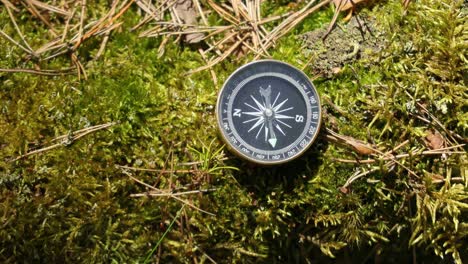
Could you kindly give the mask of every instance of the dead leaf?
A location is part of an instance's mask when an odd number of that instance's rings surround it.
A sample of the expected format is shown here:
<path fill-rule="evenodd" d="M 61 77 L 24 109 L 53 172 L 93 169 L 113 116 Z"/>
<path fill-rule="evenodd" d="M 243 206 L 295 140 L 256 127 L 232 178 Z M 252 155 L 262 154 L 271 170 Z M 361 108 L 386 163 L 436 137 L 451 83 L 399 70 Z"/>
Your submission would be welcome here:
<path fill-rule="evenodd" d="M 425 137 L 426 141 L 426 145 L 431 149 L 435 150 L 437 149 L 441 149 L 444 145 L 445 141 L 443 137 L 440 133 L 436 131 L 435 133 L 432 131 L 425 131 L 427 132 L 427 136 Z"/>
<path fill-rule="evenodd" d="M 349 193 L 349 189 L 343 186 L 341 187 L 339 187 L 339 191 L 344 194 L 348 194 Z"/>
<path fill-rule="evenodd" d="M 192 0 L 178 0 L 174 6 L 175 11 L 183 24 L 189 25 L 193 25 L 193 27 L 188 27 L 185 31 L 193 30 L 198 23 L 197 19 L 197 15 L 198 15 Z M 189 33 L 185 35 L 184 41 L 191 44 L 198 43 L 202 41 L 205 35 L 202 33 L 194 32 L 196 33 Z"/>
<path fill-rule="evenodd" d="M 430 175 L 432 179 L 432 180 L 437 182 L 438 181 L 444 181 L 445 179 L 446 178 L 439 174 L 432 174 Z"/>

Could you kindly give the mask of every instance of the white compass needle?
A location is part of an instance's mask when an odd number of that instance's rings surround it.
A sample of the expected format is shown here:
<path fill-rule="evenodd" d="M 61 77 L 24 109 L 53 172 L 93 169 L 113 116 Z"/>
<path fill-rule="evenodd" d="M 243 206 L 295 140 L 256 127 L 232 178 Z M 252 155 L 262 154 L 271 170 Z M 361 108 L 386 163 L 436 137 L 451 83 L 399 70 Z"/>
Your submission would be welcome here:
<path fill-rule="evenodd" d="M 265 110 L 265 107 L 259 102 L 257 101 L 259 100 L 255 99 L 252 95 L 250 97 L 253 99 L 255 103 L 258 107 L 258 109 L 259 107 L 261 111 Z"/>
<path fill-rule="evenodd" d="M 276 136 L 274 132 L 272 121 L 273 121 L 274 109 L 272 109 L 271 100 L 271 87 L 270 85 L 265 89 L 264 90 L 261 86 L 259 91 L 262 97 L 264 98 L 265 102 L 265 106 L 266 120 L 268 128 L 266 126 L 265 135 L 265 140 L 268 141 L 273 148 L 276 146 L 277 140 Z M 268 131 L 270 133 L 270 137 L 268 140 Z"/>
<path fill-rule="evenodd" d="M 269 140 L 268 138 L 268 141 L 274 149 L 275 145 L 276 147 L 277 140 L 276 136 L 274 132 L 272 124 L 272 120 L 270 120 L 272 119 L 268 120 L 268 124 L 270 132 L 270 136 L 271 136 Z"/>
<path fill-rule="evenodd" d="M 262 97 L 264 97 L 267 109 L 271 109 L 271 87 L 270 85 L 265 89 L 264 90 L 261 86 L 259 91 Z"/>

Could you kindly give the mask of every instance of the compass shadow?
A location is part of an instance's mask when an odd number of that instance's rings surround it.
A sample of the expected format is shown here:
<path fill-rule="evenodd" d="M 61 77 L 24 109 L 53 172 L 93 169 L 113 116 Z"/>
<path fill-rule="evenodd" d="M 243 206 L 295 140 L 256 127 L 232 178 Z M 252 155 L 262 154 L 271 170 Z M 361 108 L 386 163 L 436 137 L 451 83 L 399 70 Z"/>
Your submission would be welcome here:
<path fill-rule="evenodd" d="M 235 171 L 233 175 L 241 186 L 247 191 L 252 199 L 252 206 L 249 210 L 255 211 L 264 208 L 268 211 L 270 207 L 273 212 L 287 204 L 292 200 L 298 200 L 303 199 L 303 192 L 307 185 L 312 184 L 311 180 L 315 178 L 324 162 L 324 155 L 329 146 L 329 142 L 325 139 L 326 132 L 323 122 L 318 136 L 312 146 L 300 157 L 285 164 L 267 167 L 257 165 L 236 159 L 237 164 L 233 163 L 229 164 L 238 167 L 240 171 Z M 286 209 L 293 215 L 281 216 L 286 226 L 296 226 L 289 230 L 286 236 L 272 237 L 270 233 L 265 233 L 264 237 L 268 244 L 269 250 L 268 257 L 258 263 L 305 263 L 305 259 L 311 258 L 318 261 L 318 263 L 335 263 L 328 258 L 324 256 L 318 247 L 312 246 L 310 242 L 299 243 L 310 226 L 301 220 L 306 218 L 308 210 L 313 210 L 313 205 L 301 204 Z M 254 225 L 258 224 L 254 214 L 248 223 Z M 273 204 L 270 200 L 276 200 Z"/>
<path fill-rule="evenodd" d="M 313 178 L 317 174 L 319 167 L 323 164 L 322 157 L 328 147 L 328 143 L 324 138 L 320 136 L 326 134 L 322 125 L 319 135 L 311 147 L 300 157 L 292 161 L 280 165 L 268 166 L 257 165 L 249 162 L 236 159 L 231 165 L 235 166 L 240 169 L 232 174 L 241 185 L 260 199 L 265 198 L 273 192 L 280 190 L 287 193 L 294 191 L 296 187 L 305 184 Z"/>

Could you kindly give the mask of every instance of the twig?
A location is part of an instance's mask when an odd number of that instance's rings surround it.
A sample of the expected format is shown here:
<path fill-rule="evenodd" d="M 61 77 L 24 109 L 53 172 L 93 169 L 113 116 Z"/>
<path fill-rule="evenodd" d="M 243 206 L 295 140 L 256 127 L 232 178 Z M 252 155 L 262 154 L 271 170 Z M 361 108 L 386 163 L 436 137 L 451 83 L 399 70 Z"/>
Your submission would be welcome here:
<path fill-rule="evenodd" d="M 16 45 L 27 53 L 30 54 L 31 52 L 30 50 L 20 44 L 4 32 L 1 30 L 0 29 L 0 34 L 4 36 L 5 38 L 11 42 Z"/>
<path fill-rule="evenodd" d="M 242 39 L 238 41 L 231 47 L 225 52 L 224 51 L 223 55 L 209 62 L 207 65 L 200 67 L 197 69 L 188 72 L 184 75 L 190 75 L 194 73 L 202 71 L 208 69 L 212 67 L 218 63 L 222 61 L 232 53 L 248 36 L 247 35 L 242 38 Z"/>
<path fill-rule="evenodd" d="M 110 33 L 113 28 L 109 29 L 111 30 L 106 31 L 100 47 L 96 55 L 95 60 L 96 60 L 101 56 L 104 51 L 108 41 L 110 34 Z M 109 12 L 112 17 L 115 13 L 116 4 L 118 1 L 119 0 L 114 0 L 111 6 L 111 11 Z"/>
<path fill-rule="evenodd" d="M 166 192 L 158 193 L 150 192 L 134 194 L 131 194 L 130 197 L 147 197 L 145 196 L 158 197 L 176 196 L 180 196 L 194 194 L 211 192 L 217 190 L 214 188 L 210 189 L 194 190 L 190 191 L 180 192 L 175 193 L 171 192 Z"/>
<path fill-rule="evenodd" d="M 39 149 L 28 152 L 13 159 L 9 162 L 14 162 L 32 155 L 37 154 L 51 150 L 57 148 L 61 146 L 69 145 L 78 139 L 93 132 L 110 127 L 116 124 L 115 122 L 105 124 L 101 125 L 100 124 L 98 128 L 93 129 L 89 129 L 79 133 L 73 132 L 67 135 L 64 135 L 58 138 L 64 139 L 63 142 L 58 143 Z"/>
<path fill-rule="evenodd" d="M 200 208 L 196 206 L 185 200 L 173 195 L 170 193 L 165 193 L 168 194 L 167 196 L 183 203 L 199 211 L 207 214 L 213 216 L 215 216 L 215 214 L 211 213 Z M 166 192 L 164 192 L 142 181 L 134 177 L 128 173 L 126 173 L 132 180 L 155 191 L 157 192 L 164 193 Z M 126 172 L 124 171 L 123 171 L 124 173 Z"/>
<path fill-rule="evenodd" d="M 173 170 L 157 169 L 139 168 L 121 165 L 116 165 L 118 168 L 127 169 L 135 171 L 139 171 L 154 172 L 163 174 L 167 174 L 174 173 L 172 174 L 179 173 L 196 173 L 200 171 L 194 170 Z"/>
<path fill-rule="evenodd" d="M 0 68 L 0 72 L 17 73 L 25 73 L 41 75 L 48 76 L 54 76 L 65 75 L 74 74 L 73 69 L 74 68 L 69 68 L 61 70 L 53 71 L 40 70 L 26 69 L 4 69 Z"/>
<path fill-rule="evenodd" d="M 29 54 L 33 55 L 34 57 L 36 56 L 33 50 L 29 45 L 25 39 L 21 31 L 18 26 L 14 17 L 9 7 L 9 5 L 5 4 L 6 9 L 15 28 L 15 29 L 25 45 L 27 49 Z"/>
<path fill-rule="evenodd" d="M 78 39 L 79 39 L 75 45 L 74 49 L 76 50 L 79 45 L 80 44 L 81 44 L 83 37 L 83 27 L 85 14 L 86 8 L 86 0 L 81 0 L 81 6 L 80 19 L 78 35 Z"/>
<path fill-rule="evenodd" d="M 449 180 L 452 182 L 464 182 L 464 179 L 461 177 L 453 177 Z M 432 179 L 432 183 L 443 183 L 447 182 L 447 179 Z"/>
<path fill-rule="evenodd" d="M 12 9 L 16 12 L 20 12 L 19 11 L 12 3 L 7 0 L 0 0 L 0 2 L 1 2 L 6 6 L 7 6 Z"/>
<path fill-rule="evenodd" d="M 378 159 L 353 160 L 347 159 L 333 158 L 334 161 L 342 162 L 343 163 L 364 164 L 370 164 L 375 163 L 381 161 L 386 161 L 394 159 L 400 159 L 405 158 L 410 156 L 427 155 L 432 155 L 453 154 L 464 154 L 467 152 L 461 151 L 453 151 L 449 152 L 445 150 L 456 148 L 464 146 L 464 144 L 463 144 L 455 146 L 437 150 L 431 150 L 420 152 L 415 151 L 411 153 L 407 153 L 403 154 L 395 155 L 392 157 L 385 157 Z"/>
<path fill-rule="evenodd" d="M 27 0 L 27 2 L 36 6 L 42 9 L 44 9 L 54 13 L 62 15 L 66 17 L 72 16 L 71 15 L 71 13 L 63 9 L 61 9 L 57 7 L 35 0 Z"/>
<path fill-rule="evenodd" d="M 32 4 L 33 0 L 26 0 L 26 1 L 28 5 L 27 9 L 35 16 L 37 17 L 45 24 L 50 28 L 52 34 L 55 36 L 57 35 L 57 32 L 50 22 L 46 19 L 41 14 L 37 9 L 33 3 Z"/>
<path fill-rule="evenodd" d="M 213 82 L 215 88 L 217 85 L 217 77 L 215 72 L 211 67 L 210 70 L 210 72 Z M 198 50 L 203 59 L 207 64 L 208 60 L 205 54 L 202 49 L 200 49 Z"/>

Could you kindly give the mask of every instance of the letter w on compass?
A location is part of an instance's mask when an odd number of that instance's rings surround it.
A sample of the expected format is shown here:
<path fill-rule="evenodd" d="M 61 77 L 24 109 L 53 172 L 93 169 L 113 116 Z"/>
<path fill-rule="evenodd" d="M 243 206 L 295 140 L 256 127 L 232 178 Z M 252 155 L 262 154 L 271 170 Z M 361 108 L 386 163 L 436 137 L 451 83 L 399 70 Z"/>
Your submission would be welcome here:
<path fill-rule="evenodd" d="M 293 128 L 283 120 L 286 119 L 294 119 L 294 117 L 281 114 L 282 113 L 293 109 L 295 107 L 282 108 L 288 100 L 288 97 L 276 105 L 281 95 L 279 91 L 272 104 L 271 102 L 272 91 L 271 85 L 264 89 L 260 85 L 259 90 L 260 95 L 263 100 L 255 98 L 252 94 L 250 96 L 253 102 L 252 104 L 248 102 L 244 102 L 244 104 L 255 111 L 243 112 L 241 113 L 255 117 L 242 122 L 245 124 L 248 123 L 253 123 L 248 132 L 258 129 L 256 132 L 256 140 L 263 130 L 264 134 L 265 142 L 268 142 L 273 148 L 277 145 L 278 139 L 275 132 L 275 129 L 283 135 L 286 136 L 286 132 L 284 131 L 284 127 Z"/>

